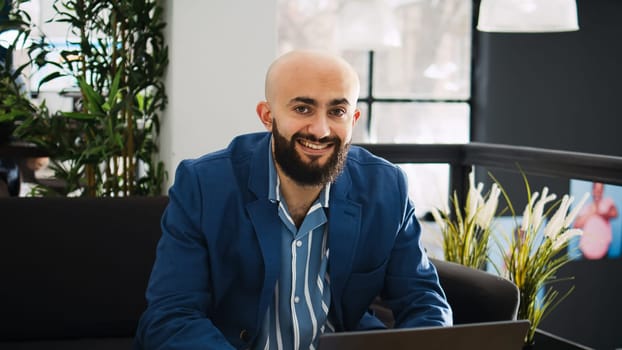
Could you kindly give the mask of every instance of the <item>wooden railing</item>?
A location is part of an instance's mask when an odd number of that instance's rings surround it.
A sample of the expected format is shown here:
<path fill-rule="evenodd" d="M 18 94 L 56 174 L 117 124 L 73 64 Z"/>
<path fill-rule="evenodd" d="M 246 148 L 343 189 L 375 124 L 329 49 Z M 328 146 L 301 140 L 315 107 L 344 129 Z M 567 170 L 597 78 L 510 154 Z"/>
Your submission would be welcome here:
<path fill-rule="evenodd" d="M 373 153 L 395 163 L 447 163 L 450 168 L 450 193 L 457 192 L 461 198 L 465 198 L 468 187 L 468 175 L 473 165 L 513 171 L 518 171 L 517 163 L 526 172 L 533 174 L 602 182 L 612 184 L 622 185 L 622 157 L 519 146 L 473 142 L 465 144 L 358 144 Z"/>

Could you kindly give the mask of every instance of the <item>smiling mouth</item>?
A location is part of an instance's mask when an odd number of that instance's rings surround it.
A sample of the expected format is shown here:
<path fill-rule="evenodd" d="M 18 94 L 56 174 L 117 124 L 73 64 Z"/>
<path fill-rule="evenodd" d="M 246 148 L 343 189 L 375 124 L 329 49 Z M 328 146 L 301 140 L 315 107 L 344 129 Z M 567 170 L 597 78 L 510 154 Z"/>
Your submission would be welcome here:
<path fill-rule="evenodd" d="M 317 151 L 321 151 L 326 149 L 332 146 L 332 143 L 314 143 L 304 139 L 298 139 L 298 143 L 300 144 L 304 147 L 313 150 Z"/>

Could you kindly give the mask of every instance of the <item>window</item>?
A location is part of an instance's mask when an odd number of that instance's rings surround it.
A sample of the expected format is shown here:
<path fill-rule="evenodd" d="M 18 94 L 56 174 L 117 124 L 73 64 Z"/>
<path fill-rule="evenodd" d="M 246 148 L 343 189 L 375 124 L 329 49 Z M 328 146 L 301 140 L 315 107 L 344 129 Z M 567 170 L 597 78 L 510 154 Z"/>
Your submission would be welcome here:
<path fill-rule="evenodd" d="M 428 0 L 424 1 L 408 0 L 342 0 L 338 1 L 318 0 L 278 0 L 278 42 L 279 54 L 295 48 L 309 48 L 330 50 L 341 54 L 356 68 L 361 79 L 361 93 L 359 103 L 362 115 L 355 130 L 353 143 L 464 143 L 469 141 L 470 109 L 472 2 L 461 0 Z M 349 23 L 355 18 L 343 16 L 343 8 L 351 3 L 379 3 L 383 6 L 388 6 L 393 18 L 391 23 L 397 26 L 401 39 L 401 46 L 370 50 L 341 49 L 337 41 L 339 26 Z M 423 165 L 401 165 L 409 177 L 411 196 L 414 200 L 418 217 L 424 215 L 431 207 L 443 205 L 448 197 L 449 169 L 446 164 L 427 164 Z"/>

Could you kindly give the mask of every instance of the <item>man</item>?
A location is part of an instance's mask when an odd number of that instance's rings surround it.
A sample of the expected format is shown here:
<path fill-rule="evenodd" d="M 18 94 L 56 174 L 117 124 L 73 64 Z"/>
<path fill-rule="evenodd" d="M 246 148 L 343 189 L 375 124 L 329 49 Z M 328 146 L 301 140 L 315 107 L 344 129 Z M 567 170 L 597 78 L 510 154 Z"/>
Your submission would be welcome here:
<path fill-rule="evenodd" d="M 265 99 L 255 108 L 260 120 L 269 132 L 238 136 L 225 150 L 180 163 L 169 196 L 170 200 L 162 220 L 162 235 L 147 292 L 148 307 L 138 326 L 136 344 L 143 349 L 315 349 L 321 333 L 384 327 L 367 309 L 379 294 L 393 311 L 397 327 L 451 325 L 452 317 L 434 267 L 430 264 L 420 245 L 420 229 L 407 195 L 407 181 L 399 168 L 357 147 L 350 148 L 352 130 L 360 114 L 356 106 L 360 82 L 353 68 L 340 58 L 318 52 L 294 51 L 280 57 L 270 67 L 266 76 Z"/>
<path fill-rule="evenodd" d="M 593 182 L 592 187 L 592 202 L 588 204 L 582 209 L 574 223 L 575 227 L 583 229 L 583 233 L 580 239 L 579 247 L 585 259 L 600 259 L 607 256 L 613 236 L 611 224 L 611 220 L 615 219 L 618 215 L 616 204 L 612 198 L 604 196 L 604 183 L 600 182 Z"/>

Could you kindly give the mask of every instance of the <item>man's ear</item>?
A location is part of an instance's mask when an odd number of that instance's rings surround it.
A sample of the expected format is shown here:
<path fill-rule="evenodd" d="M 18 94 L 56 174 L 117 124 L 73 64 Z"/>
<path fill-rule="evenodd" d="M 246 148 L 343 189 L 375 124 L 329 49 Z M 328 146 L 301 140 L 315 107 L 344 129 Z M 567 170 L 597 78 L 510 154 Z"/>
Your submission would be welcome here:
<path fill-rule="evenodd" d="M 270 107 L 268 102 L 266 101 L 261 101 L 257 104 L 256 108 L 256 112 L 261 122 L 265 127 L 268 131 L 272 132 L 272 117 Z"/>
<path fill-rule="evenodd" d="M 355 111 L 353 115 L 353 120 L 352 125 L 356 125 L 355 124 L 358 120 L 360 118 L 360 114 L 361 114 L 360 110 L 358 108 L 356 109 L 355 110 Z"/>

